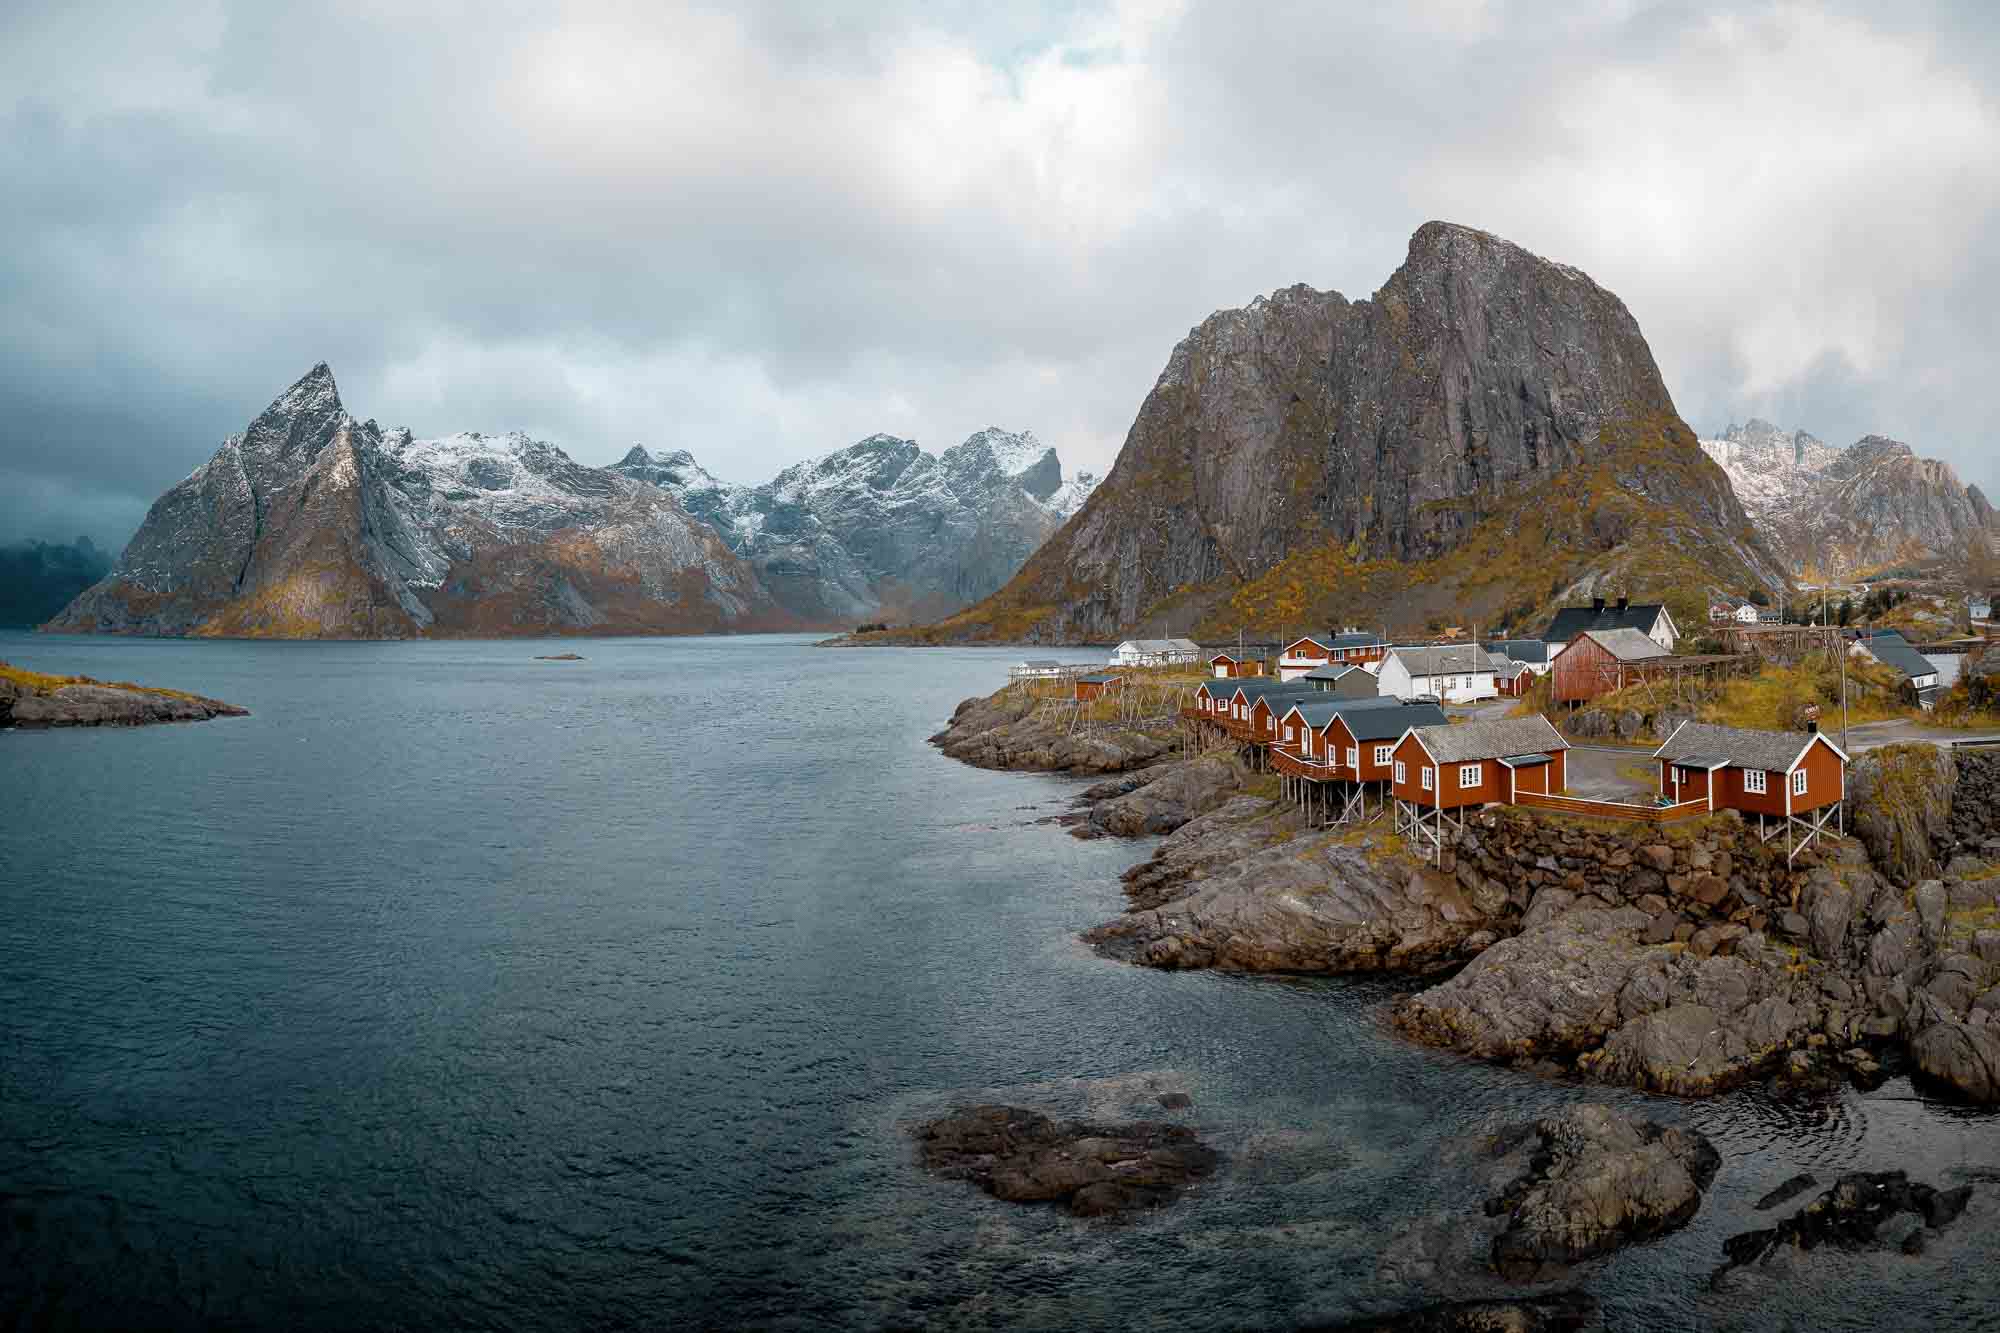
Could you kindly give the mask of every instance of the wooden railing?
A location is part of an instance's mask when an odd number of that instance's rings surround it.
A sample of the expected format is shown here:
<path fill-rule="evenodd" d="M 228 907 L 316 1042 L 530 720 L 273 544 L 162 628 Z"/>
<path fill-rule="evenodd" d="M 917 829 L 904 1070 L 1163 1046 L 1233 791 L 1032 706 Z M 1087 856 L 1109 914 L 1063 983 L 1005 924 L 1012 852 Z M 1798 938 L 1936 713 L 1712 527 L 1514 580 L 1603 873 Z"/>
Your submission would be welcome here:
<path fill-rule="evenodd" d="M 1667 806 L 1633 804 L 1564 796 L 1553 796 L 1530 792 L 1516 792 L 1513 803 L 1524 807 L 1548 809 L 1567 813 L 1653 823 L 1667 823 L 1700 816 L 1709 813 L 1709 805 L 1705 798 Z"/>
<path fill-rule="evenodd" d="M 1276 771 L 1292 776 L 1314 781 L 1328 781 L 1338 779 L 1340 775 L 1337 766 L 1312 761 L 1274 744 L 1268 751 L 1272 767 Z"/>

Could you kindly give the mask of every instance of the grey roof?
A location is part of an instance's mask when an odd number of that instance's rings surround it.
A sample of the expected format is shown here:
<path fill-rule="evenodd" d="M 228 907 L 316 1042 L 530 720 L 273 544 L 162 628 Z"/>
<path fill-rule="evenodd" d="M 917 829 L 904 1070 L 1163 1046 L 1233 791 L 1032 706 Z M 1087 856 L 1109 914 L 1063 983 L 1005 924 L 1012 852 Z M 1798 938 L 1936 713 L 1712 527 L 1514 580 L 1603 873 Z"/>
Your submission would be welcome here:
<path fill-rule="evenodd" d="M 1440 764 L 1444 764 L 1566 750 L 1569 745 L 1544 717 L 1537 715 L 1526 718 L 1474 721 L 1453 725 L 1432 725 L 1417 728 L 1417 734 L 1429 754 Z"/>
<path fill-rule="evenodd" d="M 1483 649 L 1474 644 L 1394 649 L 1391 654 L 1401 660 L 1411 676 L 1491 672 L 1493 668 Z"/>
<path fill-rule="evenodd" d="M 1197 653 L 1201 651 L 1200 646 L 1192 641 L 1184 638 L 1173 639 L 1138 639 L 1125 641 L 1119 644 L 1117 651 L 1130 647 L 1140 652 L 1159 653 L 1168 652 Z"/>
<path fill-rule="evenodd" d="M 1121 673 L 1101 673 L 1077 677 L 1077 683 L 1107 683 L 1123 679 Z"/>
<path fill-rule="evenodd" d="M 1498 761 L 1507 767 L 1516 769 L 1552 763 L 1552 756 L 1545 753 L 1500 756 Z"/>
<path fill-rule="evenodd" d="M 1445 726 L 1449 720 L 1441 707 L 1435 704 L 1401 704 L 1394 708 L 1373 708 L 1346 711 L 1342 714 L 1345 725 L 1357 742 L 1375 742 L 1398 739 L 1410 727 Z"/>
<path fill-rule="evenodd" d="M 1314 687 L 1302 681 L 1281 681 L 1276 677 L 1257 677 L 1248 679 L 1238 678 L 1233 682 L 1235 687 L 1230 694 L 1241 691 L 1244 695 L 1246 703 L 1254 704 L 1259 698 L 1275 693 L 1305 697 L 1320 693 Z"/>
<path fill-rule="evenodd" d="M 1309 696 L 1294 702 L 1283 712 L 1285 717 L 1296 711 L 1310 725 L 1317 729 L 1325 726 L 1336 716 L 1382 708 L 1399 709 L 1405 705 L 1393 697 L 1339 698 L 1321 692 L 1315 692 Z"/>
<path fill-rule="evenodd" d="M 1336 649 L 1378 646 L 1387 642 L 1376 634 L 1365 632 L 1347 632 L 1333 635 L 1328 645 Z"/>
<path fill-rule="evenodd" d="M 1688 721 L 1677 729 L 1653 757 L 1690 766 L 1709 767 L 1721 760 L 1731 767 L 1783 772 L 1788 770 L 1812 741 L 1813 733 L 1754 730 Z"/>
<path fill-rule="evenodd" d="M 1365 669 L 1359 665 L 1348 663 L 1330 663 L 1305 673 L 1300 679 L 1337 681 L 1352 672 L 1361 671 L 1365 674 Z"/>
<path fill-rule="evenodd" d="M 1542 638 L 1550 642 L 1567 642 L 1584 630 L 1630 628 L 1644 633 L 1652 628 L 1663 608 L 1661 604 L 1630 604 L 1621 611 L 1613 603 L 1597 609 L 1588 606 L 1563 608 L 1556 615 Z"/>
<path fill-rule="evenodd" d="M 1915 650 L 1901 634 L 1895 631 L 1885 631 L 1872 638 L 1861 641 L 1869 652 L 1886 665 L 1900 672 L 1907 678 L 1936 673 L 1938 669 Z"/>
<path fill-rule="evenodd" d="M 1025 667 L 1044 668 L 1056 668 L 1062 665 L 1059 661 L 1052 659 L 1027 659 L 1020 664 Z"/>
<path fill-rule="evenodd" d="M 1548 643 L 1539 639 L 1503 639 L 1487 642 L 1484 646 L 1487 651 L 1502 654 L 1517 662 L 1540 664 L 1546 663 L 1548 656 Z"/>
<path fill-rule="evenodd" d="M 1671 656 L 1669 652 L 1640 630 L 1629 628 L 1583 631 L 1583 636 L 1590 639 L 1619 661 L 1627 662 Z"/>
<path fill-rule="evenodd" d="M 1237 678 L 1221 678 L 1205 680 L 1196 688 L 1196 693 L 1203 693 L 1212 698 L 1225 699 L 1233 696 L 1236 686 L 1242 682 Z"/>

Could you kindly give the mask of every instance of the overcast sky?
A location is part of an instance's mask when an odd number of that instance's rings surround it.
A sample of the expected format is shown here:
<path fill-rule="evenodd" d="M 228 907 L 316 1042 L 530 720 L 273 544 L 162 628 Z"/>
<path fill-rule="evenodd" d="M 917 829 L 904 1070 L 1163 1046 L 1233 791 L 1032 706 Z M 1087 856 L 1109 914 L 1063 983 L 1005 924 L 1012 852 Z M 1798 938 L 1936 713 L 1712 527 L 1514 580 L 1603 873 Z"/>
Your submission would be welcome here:
<path fill-rule="evenodd" d="M 10 3 L 0 21 L 0 538 L 89 536 L 121 546 L 149 504 L 316 360 L 331 362 L 350 412 L 426 434 L 524 429 L 600 465 L 631 445 L 688 449 L 723 479 L 744 482 L 882 430 L 940 449 L 989 424 L 1036 431 L 1073 469 L 1105 470 L 1175 341 L 1210 312 L 1299 281 L 1364 298 L 1392 272 L 1419 224 L 1436 217 L 1485 228 L 1587 271 L 1635 311 L 1684 416 L 1705 435 L 1755 412 L 1843 444 L 1871 431 L 1898 436 L 2000 494 L 1993 383 L 2000 286 L 2000 27 L 1981 3 L 1554 6 L 1445 0 L 1388 5 L 726 4 L 408 6 L 55 4 Z"/>

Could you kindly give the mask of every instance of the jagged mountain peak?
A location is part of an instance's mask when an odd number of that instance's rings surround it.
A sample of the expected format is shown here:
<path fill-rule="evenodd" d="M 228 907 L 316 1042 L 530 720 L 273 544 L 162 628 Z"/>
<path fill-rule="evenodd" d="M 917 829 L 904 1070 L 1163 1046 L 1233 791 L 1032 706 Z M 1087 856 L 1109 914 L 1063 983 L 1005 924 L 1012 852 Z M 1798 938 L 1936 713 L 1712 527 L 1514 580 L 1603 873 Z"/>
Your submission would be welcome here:
<path fill-rule="evenodd" d="M 75 599 L 50 627 L 57 630 L 260 637 L 401 637 L 430 634 L 504 634 L 589 631 L 651 632 L 791 625 L 751 570 L 670 495 L 606 469 L 580 466 L 557 445 L 517 431 L 495 437 L 472 430 L 431 440 L 357 421 L 342 408 L 330 370 L 323 363 L 291 386 L 240 435 L 230 437 L 208 462 L 156 501 L 110 576 Z"/>
<path fill-rule="evenodd" d="M 1451 595 L 1443 586 L 1398 600 L 1392 575 L 1362 580 L 1356 569 L 1424 569 L 1429 583 L 1464 583 L 1459 613 L 1530 615 L 1558 586 L 1602 572 L 1628 574 L 1658 596 L 1680 587 L 1695 570 L 1719 564 L 1751 586 L 1781 578 L 1721 475 L 1697 450 L 1630 310 L 1587 275 L 1478 228 L 1435 220 L 1415 230 L 1404 261 L 1366 301 L 1296 283 L 1208 317 L 1177 344 L 1135 418 L 1108 478 L 1004 591 L 938 628 L 938 635 L 1091 642 L 1176 624 L 1280 629 L 1308 617 L 1372 615 Z"/>
<path fill-rule="evenodd" d="M 1867 570 L 1961 551 L 1969 537 L 1989 527 L 1992 511 L 1975 488 L 1962 486 L 1949 463 L 1921 457 L 1907 442 L 1870 433 L 1846 448 L 1832 448 L 1804 430 L 1789 432 L 1755 417 L 1741 426 L 1732 423 L 1722 439 L 1703 441 L 1704 450 L 1723 468 L 1746 511 L 1793 572 L 1815 578 L 1849 577 Z"/>

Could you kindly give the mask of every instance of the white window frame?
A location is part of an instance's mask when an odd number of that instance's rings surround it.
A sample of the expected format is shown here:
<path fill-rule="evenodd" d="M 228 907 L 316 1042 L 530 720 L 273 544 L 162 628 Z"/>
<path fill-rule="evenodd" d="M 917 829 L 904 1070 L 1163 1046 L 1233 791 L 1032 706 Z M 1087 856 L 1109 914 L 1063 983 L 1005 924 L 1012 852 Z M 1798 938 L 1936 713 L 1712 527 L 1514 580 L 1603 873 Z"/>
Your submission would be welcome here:
<path fill-rule="evenodd" d="M 1358 770 L 1358 746 L 1349 746 L 1347 749 L 1347 763 L 1349 767 L 1354 768 Z M 1386 762 L 1386 760 L 1378 759 L 1378 763 Z"/>
<path fill-rule="evenodd" d="M 1763 770 L 1753 770 L 1745 769 L 1743 773 L 1743 781 L 1744 791 L 1748 794 L 1767 794 L 1767 773 Z"/>
<path fill-rule="evenodd" d="M 1376 745 L 1374 753 L 1374 763 L 1379 765 L 1391 762 L 1393 749 L 1392 745 Z"/>
<path fill-rule="evenodd" d="M 1404 761 L 1396 760 L 1394 763 L 1394 781 L 1399 784 L 1406 782 L 1406 767 Z"/>
<path fill-rule="evenodd" d="M 1435 789 L 1435 775 L 1436 771 L 1434 767 L 1427 765 L 1420 770 L 1420 785 L 1422 790 L 1431 791 Z"/>
<path fill-rule="evenodd" d="M 1483 763 L 1473 763 L 1460 765 L 1458 778 L 1460 790 L 1476 788 L 1483 784 Z"/>
<path fill-rule="evenodd" d="M 1792 795 L 1806 795 L 1808 788 L 1808 775 L 1805 767 L 1801 766 L 1792 771 Z"/>

